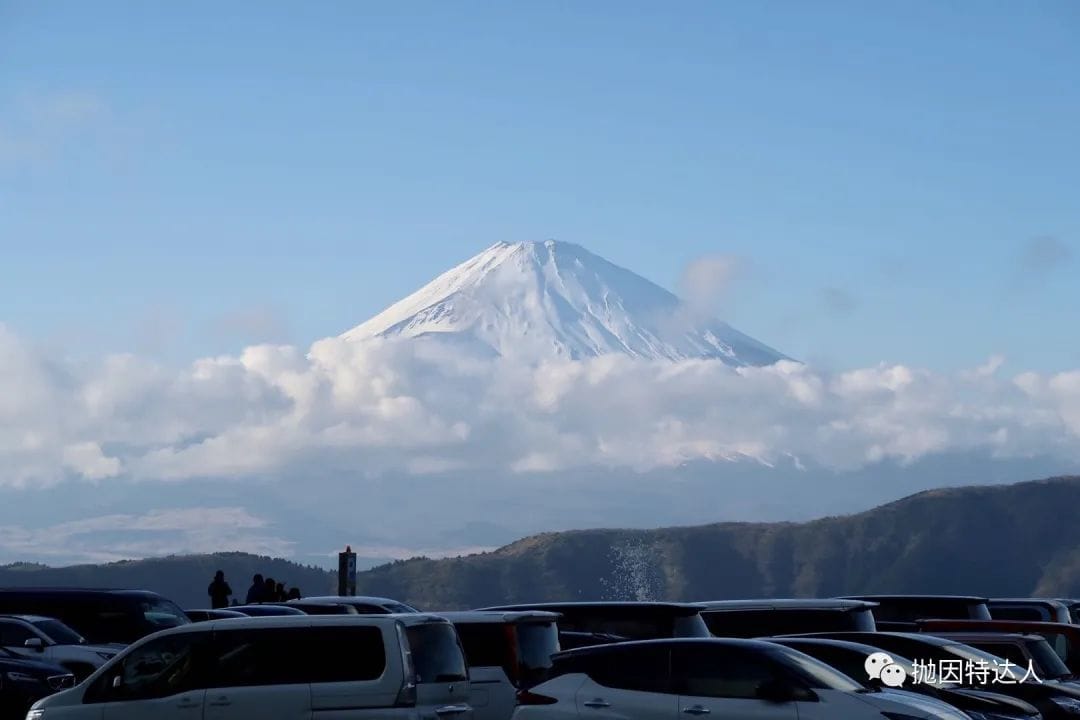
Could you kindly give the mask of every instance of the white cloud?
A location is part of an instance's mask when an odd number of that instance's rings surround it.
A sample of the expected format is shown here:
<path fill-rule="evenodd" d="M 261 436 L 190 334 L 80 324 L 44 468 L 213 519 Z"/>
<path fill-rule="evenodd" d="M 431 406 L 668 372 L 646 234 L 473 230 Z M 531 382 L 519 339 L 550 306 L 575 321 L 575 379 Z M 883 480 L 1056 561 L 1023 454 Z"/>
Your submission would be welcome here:
<path fill-rule="evenodd" d="M 287 557 L 292 554 L 293 543 L 268 535 L 268 523 L 238 507 L 195 507 L 152 511 L 141 515 L 117 514 L 99 516 L 32 529 L 17 525 L 0 525 L 0 551 L 9 556 L 36 560 L 62 558 L 66 562 L 106 562 L 172 554 L 219 552 L 223 547 L 251 553 Z"/>
<path fill-rule="evenodd" d="M 290 346 L 254 346 L 237 356 L 208 357 L 176 372 L 134 356 L 113 356 L 92 365 L 68 363 L 47 356 L 0 328 L 0 486 L 51 485 L 74 477 L 101 482 L 117 476 L 146 481 L 303 475 L 304 468 L 331 459 L 361 481 L 388 470 L 421 475 L 455 470 L 478 479 L 576 467 L 608 467 L 644 470 L 700 459 L 752 458 L 767 464 L 788 457 L 805 466 L 852 469 L 887 458 L 908 462 L 945 451 L 983 450 L 1001 457 L 1055 456 L 1080 459 L 1080 371 L 1000 377 L 1001 357 L 956 375 L 942 375 L 900 365 L 884 365 L 829 375 L 791 361 L 764 368 L 732 368 L 717 361 L 647 362 L 620 356 L 523 366 L 435 353 L 430 343 L 328 339 L 315 343 L 307 353 Z"/>

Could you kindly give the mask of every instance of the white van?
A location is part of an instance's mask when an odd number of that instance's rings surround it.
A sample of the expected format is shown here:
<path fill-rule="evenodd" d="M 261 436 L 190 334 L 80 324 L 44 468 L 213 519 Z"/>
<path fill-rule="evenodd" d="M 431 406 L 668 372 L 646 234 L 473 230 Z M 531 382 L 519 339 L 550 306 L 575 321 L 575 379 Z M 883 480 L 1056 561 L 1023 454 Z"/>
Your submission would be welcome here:
<path fill-rule="evenodd" d="M 427 720 L 436 718 L 472 720 L 467 664 L 453 625 L 441 617 L 423 614 L 367 616 L 356 615 L 288 616 L 219 620 L 196 623 L 156 633 L 130 646 L 76 687 L 36 702 L 26 720 L 341 720 Z"/>
<path fill-rule="evenodd" d="M 438 612 L 454 624 L 465 652 L 470 674 L 470 704 L 474 710 L 476 720 L 510 720 L 517 705 L 518 693 L 546 679 L 552 664 L 551 656 L 559 651 L 558 614 L 535 611 L 510 612 L 492 611 Z"/>

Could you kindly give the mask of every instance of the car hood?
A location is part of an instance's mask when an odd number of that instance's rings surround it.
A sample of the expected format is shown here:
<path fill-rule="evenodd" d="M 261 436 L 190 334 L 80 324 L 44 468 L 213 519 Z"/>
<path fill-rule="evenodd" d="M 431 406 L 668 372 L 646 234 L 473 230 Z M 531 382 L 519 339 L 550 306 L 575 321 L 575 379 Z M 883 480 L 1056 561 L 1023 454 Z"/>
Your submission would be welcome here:
<path fill-rule="evenodd" d="M 968 716 L 956 708 L 943 701 L 917 693 L 895 689 L 883 689 L 879 691 L 860 694 L 860 698 L 882 710 L 889 710 L 897 712 L 903 712 L 903 707 L 913 708 L 940 720 L 969 720 Z"/>
<path fill-rule="evenodd" d="M 12 672 L 23 672 L 31 674 L 39 674 L 43 676 L 63 674 L 70 674 L 69 670 L 58 664 L 54 663 L 28 659 L 24 660 L 20 659 L 0 658 L 0 670 Z"/>
<path fill-rule="evenodd" d="M 969 700 L 963 705 L 964 709 L 983 709 L 987 711 L 1016 711 L 1020 713 L 1035 716 L 1039 712 L 1037 708 L 1024 700 L 1007 695 L 990 691 L 959 687 L 957 688 L 941 688 L 941 698 L 947 702 L 952 702 L 958 696 L 963 696 Z M 956 702 L 964 702 L 958 698 Z"/>

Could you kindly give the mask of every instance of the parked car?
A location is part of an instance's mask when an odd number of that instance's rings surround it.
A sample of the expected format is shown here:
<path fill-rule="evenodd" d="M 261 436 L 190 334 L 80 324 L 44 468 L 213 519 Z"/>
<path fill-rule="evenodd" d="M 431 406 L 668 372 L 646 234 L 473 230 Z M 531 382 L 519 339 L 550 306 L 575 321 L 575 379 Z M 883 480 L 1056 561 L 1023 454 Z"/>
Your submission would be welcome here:
<path fill-rule="evenodd" d="M 300 601 L 293 601 L 289 602 L 266 603 L 262 605 L 279 606 L 297 609 L 306 614 L 311 615 L 353 615 L 360 614 L 354 606 L 346 604 L 336 603 L 327 603 Z"/>
<path fill-rule="evenodd" d="M 669 720 L 686 715 L 761 720 L 882 720 L 883 716 L 894 720 L 936 719 L 969 720 L 961 711 L 934 699 L 907 693 L 872 692 L 841 673 L 803 653 L 772 643 L 745 639 L 681 638 L 607 644 L 567 651 L 555 655 L 550 679 L 521 693 L 514 720 L 558 720 L 581 717 Z"/>
<path fill-rule="evenodd" d="M 962 672 L 959 682 L 949 684 L 997 692 L 1019 698 L 1035 706 L 1046 720 L 1076 720 L 1080 713 L 1080 689 L 1054 681 L 1023 682 L 1023 671 L 1004 668 L 1005 659 L 948 639 L 926 634 L 894 632 L 863 633 L 859 632 L 841 632 L 837 633 L 815 633 L 799 637 L 822 637 L 860 642 L 887 653 L 895 653 L 919 663 L 959 662 L 963 666 L 969 663 L 980 666 L 984 664 L 996 669 L 987 680 L 977 676 L 964 676 Z M 999 671 L 1001 675 L 1000 682 L 996 676 Z"/>
<path fill-rule="evenodd" d="M 934 697 L 963 711 L 974 720 L 1040 720 L 1041 716 L 1037 708 L 1029 703 L 1000 693 L 953 686 L 939 681 L 918 683 L 908 682 L 903 685 L 905 690 Z M 885 687 L 880 679 L 869 679 L 865 670 L 866 659 L 879 650 L 869 645 L 854 642 L 819 638 L 760 638 L 789 647 L 814 657 L 868 687 Z M 890 653 L 891 660 L 902 668 L 909 679 L 915 677 L 915 668 L 911 660 L 895 653 Z"/>
<path fill-rule="evenodd" d="M 75 675 L 69 670 L 53 662 L 45 660 L 30 660 L 0 648 L 0 718 L 16 720 L 23 718 L 33 703 L 38 700 L 66 688 L 74 687 L 76 683 Z"/>
<path fill-rule="evenodd" d="M 289 604 L 313 602 L 322 603 L 344 604 L 352 606 L 361 614 L 395 614 L 420 612 L 416 608 L 393 599 L 373 596 L 317 596 L 288 601 Z"/>
<path fill-rule="evenodd" d="M 184 611 L 186 616 L 193 622 L 203 622 L 211 620 L 248 617 L 248 615 L 229 609 L 193 609 Z"/>
<path fill-rule="evenodd" d="M 1065 605 L 1070 612 L 1071 622 L 1074 623 L 1080 624 L 1080 599 L 1070 598 L 1057 598 L 1058 601 Z"/>
<path fill-rule="evenodd" d="M 74 630 L 92 644 L 128 644 L 160 630 L 191 623 L 180 607 L 158 594 L 143 590 L 62 588 L 2 588 L 0 592 L 0 614 L 31 614 L 55 618 Z"/>
<path fill-rule="evenodd" d="M 1074 675 L 1080 676 L 1080 625 L 1073 624 L 996 620 L 989 621 L 969 620 L 927 620 L 918 622 L 919 631 L 933 634 L 944 632 L 966 632 L 970 631 L 1018 633 L 1039 635 L 1048 641 Z"/>
<path fill-rule="evenodd" d="M 198 623 L 163 631 L 133 644 L 79 686 L 35 702 L 26 720 L 102 720 L 103 707 L 109 711 L 104 720 L 155 718 L 159 720 L 198 718 L 205 720 L 251 720 L 255 718 L 332 718 L 336 720 L 419 720 L 423 718 L 470 719 L 468 666 L 453 626 L 442 617 L 413 613 L 400 615 L 290 616 L 220 620 Z"/>
<path fill-rule="evenodd" d="M 1024 669 L 1030 668 L 1041 679 L 1075 683 L 1073 674 L 1044 637 L 1031 634 L 983 632 L 969 631 L 965 632 L 944 632 L 934 633 L 939 637 L 954 640 L 968 646 L 977 648 L 993 655 L 1007 659 L 1015 665 Z"/>
<path fill-rule="evenodd" d="M 228 609 L 248 617 L 292 616 L 300 616 L 308 614 L 297 608 L 274 604 L 261 604 L 233 606 Z"/>
<path fill-rule="evenodd" d="M 873 610 L 877 604 L 858 600 L 826 599 L 751 599 L 700 602 L 702 616 L 712 635 L 719 637 L 751 638 L 803 632 L 849 630 L 874 632 L 876 628 Z"/>
<path fill-rule="evenodd" d="M 993 598 L 988 600 L 988 606 L 992 619 L 999 620 L 1017 620 L 1068 623 L 1073 622 L 1068 605 L 1058 600 L 1037 598 Z"/>
<path fill-rule="evenodd" d="M 524 604 L 480 608 L 486 611 L 522 611 L 531 610 L 557 613 L 560 617 L 557 625 L 562 633 L 574 633 L 570 643 L 578 647 L 619 641 L 687 637 L 707 638 L 712 636 L 701 615 L 701 606 L 691 603 L 643 602 L 575 602 Z M 561 645 L 564 636 L 560 634 Z"/>
<path fill-rule="evenodd" d="M 454 624 L 464 649 L 470 672 L 470 703 L 478 720 L 510 720 L 517 703 L 517 693 L 546 679 L 552 664 L 551 656 L 560 651 L 557 623 L 559 616 L 553 613 L 533 611 L 507 612 L 462 611 L 437 613 Z"/>
<path fill-rule="evenodd" d="M 65 667 L 80 681 L 117 654 L 122 645 L 89 645 L 84 638 L 61 622 L 52 618 L 32 615 L 0 615 L 0 645 L 14 654 L 28 659 L 45 660 Z"/>
<path fill-rule="evenodd" d="M 877 630 L 915 631 L 917 620 L 942 618 L 949 619 L 977 619 L 988 620 L 992 619 L 987 604 L 987 598 L 971 596 L 926 595 L 861 595 L 842 598 L 873 602 L 877 604 L 873 611 Z"/>

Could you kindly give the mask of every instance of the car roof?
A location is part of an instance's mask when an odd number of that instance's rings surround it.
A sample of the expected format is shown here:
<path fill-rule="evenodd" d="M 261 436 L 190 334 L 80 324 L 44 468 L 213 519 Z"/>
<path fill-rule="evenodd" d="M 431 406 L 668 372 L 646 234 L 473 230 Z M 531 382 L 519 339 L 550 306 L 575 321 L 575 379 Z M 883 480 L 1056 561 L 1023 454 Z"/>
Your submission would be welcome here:
<path fill-rule="evenodd" d="M 32 623 L 48 620 L 55 620 L 50 617 L 31 614 L 14 614 L 4 613 L 0 615 L 0 619 L 14 619 Z"/>
<path fill-rule="evenodd" d="M 398 623 L 408 626 L 427 624 L 450 624 L 447 619 L 428 613 L 399 613 L 401 614 L 359 615 L 289 615 L 217 619 L 199 623 L 192 623 L 161 630 L 158 635 L 171 634 L 183 632 L 209 632 L 219 628 L 230 630 L 240 628 L 310 627 L 327 626 L 331 627 L 352 626 L 392 626 Z"/>
<path fill-rule="evenodd" d="M 728 647 L 741 647 L 753 649 L 766 650 L 775 648 L 777 644 L 757 639 L 714 638 L 670 638 L 639 640 L 588 646 L 566 650 L 553 654 L 552 658 L 574 657 L 611 652 L 618 652 L 628 648 L 662 646 L 668 647 L 702 645 L 720 645 Z"/>
<path fill-rule="evenodd" d="M 983 603 L 987 602 L 988 598 L 981 596 L 946 595 L 932 594 L 873 594 L 871 595 L 862 595 L 838 596 L 838 599 L 844 599 L 865 600 L 876 602 L 894 600 L 950 600 Z"/>
<path fill-rule="evenodd" d="M 804 643 L 810 645 L 818 645 L 842 648 L 862 653 L 871 654 L 877 650 L 874 646 L 864 643 L 851 640 L 842 640 L 830 638 L 805 637 L 793 636 L 782 636 L 774 638 L 757 638 L 757 639 L 786 645 L 791 642 Z"/>
<path fill-rule="evenodd" d="M 855 638 L 865 638 L 864 642 L 869 645 L 873 645 L 872 639 L 885 636 L 909 639 L 937 646 L 955 645 L 957 641 L 950 641 L 935 635 L 927 633 L 915 633 L 888 631 L 836 631 L 834 632 L 801 633 L 781 635 L 776 637 L 807 638 L 815 638 L 815 637 L 841 640 L 849 638 L 858 642 Z"/>
<path fill-rule="evenodd" d="M 0 594 L 121 594 L 161 597 L 158 593 L 149 590 L 141 589 L 68 587 L 49 587 L 10 587 L 0 588 Z"/>
<path fill-rule="evenodd" d="M 1046 640 L 1040 635 L 1028 633 L 1021 633 L 961 631 L 957 632 L 949 631 L 940 631 L 935 635 L 958 640 L 985 640 L 1026 641 L 1037 641 Z"/>
<path fill-rule="evenodd" d="M 370 596 L 306 596 L 299 599 L 295 599 L 287 602 L 314 602 L 338 604 L 345 603 L 364 603 L 376 605 L 382 604 L 409 605 L 393 598 Z"/>
<path fill-rule="evenodd" d="M 1067 609 L 1066 603 L 1056 599 L 1042 598 L 990 598 L 987 602 L 992 605 L 999 604 L 1035 605 L 1056 608 Z"/>
<path fill-rule="evenodd" d="M 730 610 L 753 609 L 803 609 L 846 610 L 871 609 L 878 606 L 879 603 L 853 599 L 829 598 L 818 599 L 810 598 L 777 598 L 775 599 L 742 599 L 705 601 L 694 603 L 703 607 L 703 612 Z"/>
<path fill-rule="evenodd" d="M 545 610 L 550 612 L 563 613 L 577 609 L 587 610 L 591 609 L 600 610 L 636 610 L 647 612 L 694 615 L 700 613 L 702 607 L 694 603 L 662 602 L 655 601 L 572 601 L 568 602 L 545 602 L 483 607 L 475 610 L 492 611 Z"/>
<path fill-rule="evenodd" d="M 558 613 L 528 610 L 522 611 L 493 611 L 472 610 L 464 611 L 435 612 L 435 614 L 445 618 L 454 623 L 482 624 L 486 623 L 495 624 L 503 624 L 532 621 L 541 622 L 555 622 L 561 617 Z"/>

